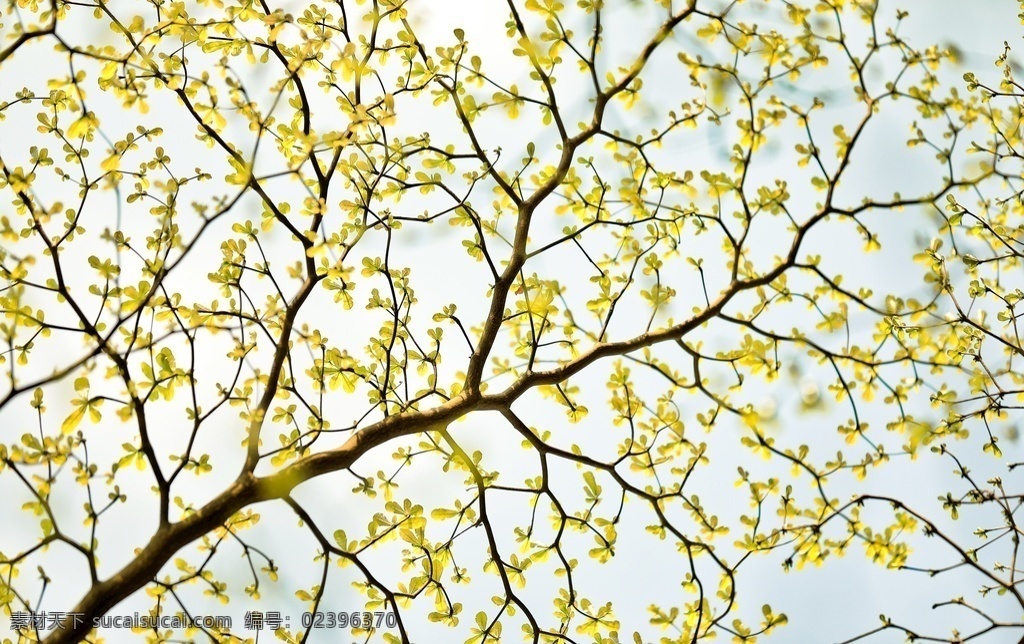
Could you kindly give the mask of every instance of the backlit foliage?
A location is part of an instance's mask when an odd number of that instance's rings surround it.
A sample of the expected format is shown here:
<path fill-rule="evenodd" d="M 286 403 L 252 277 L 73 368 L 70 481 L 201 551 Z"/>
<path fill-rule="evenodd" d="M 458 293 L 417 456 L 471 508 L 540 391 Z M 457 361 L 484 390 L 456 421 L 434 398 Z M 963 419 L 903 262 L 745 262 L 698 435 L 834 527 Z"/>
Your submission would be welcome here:
<path fill-rule="evenodd" d="M 121 637 L 89 625 L 123 600 L 143 597 L 154 615 L 194 614 L 194 597 L 267 611 L 268 586 L 316 611 L 350 587 L 335 578 L 339 564 L 362 597 L 358 610 L 395 612 L 398 627 L 347 628 L 358 641 L 696 642 L 757 640 L 786 629 L 786 597 L 753 586 L 741 570 L 758 558 L 787 570 L 821 565 L 850 552 L 893 570 L 971 570 L 976 583 L 950 602 L 982 626 L 966 634 L 932 633 L 889 616 L 854 639 L 887 632 L 952 641 L 1024 627 L 987 603 L 989 592 L 1011 599 L 1009 613 L 1020 619 L 1018 489 L 998 459 L 1024 388 L 1017 309 L 1022 306 L 1022 98 L 1007 52 L 998 62 L 1004 76 L 950 76 L 954 52 L 901 37 L 908 13 L 873 0 L 742 1 L 510 0 L 506 3 L 349 0 L 326 3 L 8 0 L 0 21 L 0 368 L 0 482 L 7 484 L 2 521 L 35 528 L 0 537 L 0 602 L 5 612 L 76 611 L 86 619 L 16 634 L 18 641 L 66 642 Z M 939 492 L 875 484 L 892 467 L 910 473 L 930 459 L 950 462 L 959 478 Z M 234 629 L 138 630 L 139 640 L 255 641 L 238 623 Z M 869 171 L 897 155 L 907 187 L 876 187 Z M 945 526 L 967 510 L 991 520 L 969 543 Z M 281 577 L 294 539 L 318 575 Z M 646 618 L 620 610 L 621 589 L 648 593 Z M 314 631 L 294 623 L 275 632 L 282 641 L 304 642 Z M 81 589 L 77 605 L 57 605 L 48 586 Z M 629 579 L 615 562 L 629 555 L 650 569 Z M 222 574 L 221 560 L 240 557 L 248 578 Z M 58 549 L 69 563 L 57 569 L 39 558 Z M 131 555 L 111 547 L 140 530 Z M 917 563 L 920 549 L 952 564 Z"/>

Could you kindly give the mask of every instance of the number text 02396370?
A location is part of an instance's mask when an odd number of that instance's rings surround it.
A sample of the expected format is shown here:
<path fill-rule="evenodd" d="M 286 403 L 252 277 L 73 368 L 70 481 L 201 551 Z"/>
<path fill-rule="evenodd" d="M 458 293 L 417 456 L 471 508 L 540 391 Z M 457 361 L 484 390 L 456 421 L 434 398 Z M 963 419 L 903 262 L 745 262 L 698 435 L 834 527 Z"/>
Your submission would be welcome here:
<path fill-rule="evenodd" d="M 307 629 L 340 628 L 366 628 L 370 627 L 377 628 L 385 627 L 392 628 L 397 627 L 397 618 L 394 612 L 388 611 L 368 612 L 370 611 L 334 612 L 327 611 L 319 612 L 303 612 L 302 617 L 302 627 Z"/>

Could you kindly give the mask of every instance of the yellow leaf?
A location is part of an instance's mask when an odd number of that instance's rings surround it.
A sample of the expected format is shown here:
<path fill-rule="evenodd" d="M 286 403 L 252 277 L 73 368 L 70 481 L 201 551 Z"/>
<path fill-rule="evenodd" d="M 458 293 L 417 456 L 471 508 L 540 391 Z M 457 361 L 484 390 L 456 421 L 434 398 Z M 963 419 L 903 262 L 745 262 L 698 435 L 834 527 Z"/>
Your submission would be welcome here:
<path fill-rule="evenodd" d="M 120 156 L 116 154 L 112 154 L 104 160 L 101 164 L 101 169 L 107 172 L 114 172 L 118 170 L 120 162 Z"/>
<path fill-rule="evenodd" d="M 119 65 L 120 65 L 118 61 L 109 61 L 104 66 L 99 77 L 101 81 L 109 80 L 115 77 L 117 73 Z"/>
<path fill-rule="evenodd" d="M 552 303 L 554 294 L 551 289 L 543 288 L 536 296 L 529 300 L 529 311 L 537 316 L 544 317 L 548 316 L 548 308 Z"/>
<path fill-rule="evenodd" d="M 86 412 L 87 406 L 85 405 L 81 405 L 72 412 L 65 420 L 62 424 L 61 429 L 63 434 L 69 434 L 74 430 L 84 417 Z"/>
<path fill-rule="evenodd" d="M 91 138 L 92 132 L 98 125 L 98 121 L 92 112 L 88 112 L 73 122 L 67 129 L 67 136 L 71 139 L 85 138 L 87 139 Z"/>
<path fill-rule="evenodd" d="M 228 160 L 230 164 L 236 171 L 225 176 L 225 182 L 234 185 L 247 185 L 251 177 L 251 168 L 245 163 L 238 160 L 233 157 L 229 157 Z"/>

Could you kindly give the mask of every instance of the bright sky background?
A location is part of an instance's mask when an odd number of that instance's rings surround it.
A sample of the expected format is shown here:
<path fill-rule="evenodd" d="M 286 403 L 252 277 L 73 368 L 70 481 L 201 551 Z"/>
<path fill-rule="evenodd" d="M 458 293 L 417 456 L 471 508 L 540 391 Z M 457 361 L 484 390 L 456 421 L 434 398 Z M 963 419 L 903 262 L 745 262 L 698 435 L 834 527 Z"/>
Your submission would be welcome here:
<path fill-rule="evenodd" d="M 955 609 L 928 610 L 932 604 L 958 594 L 974 595 L 978 579 L 953 572 L 934 579 L 870 566 L 857 550 L 820 568 L 782 574 L 780 556 L 756 557 L 740 570 L 740 614 L 753 618 L 765 602 L 788 614 L 791 622 L 769 642 L 837 642 L 875 627 L 879 612 L 930 627 L 972 622 Z M 232 601 L 227 607 L 207 602 L 197 585 L 187 604 L 196 613 L 232 615 L 239 633 L 245 610 L 280 610 L 296 628 L 305 605 L 292 594 L 319 582 L 319 565 L 310 560 L 316 547 L 308 532 L 297 528 L 293 513 L 281 504 L 263 504 L 261 525 L 247 533 L 251 541 L 272 554 L 281 571 L 280 582 L 264 585 L 261 602 L 250 601 L 241 591 L 249 581 L 246 563 L 233 552 L 224 552 L 214 566 L 221 578 L 232 582 Z M 616 557 L 605 566 L 589 565 L 581 544 L 579 579 L 592 600 L 613 602 L 624 633 L 637 629 L 655 636 L 646 608 L 653 600 L 672 605 L 684 560 L 669 541 L 657 543 L 641 530 L 628 530 L 630 511 L 641 521 L 639 503 L 626 512 Z M 954 83 L 965 70 L 991 75 L 1004 40 L 1016 47 L 1022 34 L 1016 3 L 1005 0 L 906 0 L 882 4 L 891 12 L 898 6 L 911 11 L 902 32 L 914 44 L 953 44 L 963 55 L 962 67 L 945 70 L 943 78 Z M 454 27 L 464 27 L 475 50 L 504 82 L 528 83 L 504 40 L 505 3 L 479 0 L 411 1 L 410 9 L 419 19 L 424 40 L 434 34 L 447 42 Z M 465 258 L 437 252 L 434 240 L 449 231 L 447 225 L 411 239 L 401 261 L 414 269 L 424 312 L 459 297 L 460 311 L 480 306 L 488 275 L 475 272 Z M 815 242 L 837 271 L 854 272 L 856 283 L 881 283 L 913 293 L 917 273 L 903 270 L 926 220 L 910 217 L 886 222 L 883 232 L 892 244 L 865 263 L 860 240 L 820 239 Z M 920 178 L 913 153 L 905 151 L 906 121 L 894 113 L 870 133 L 854 175 L 843 184 L 849 195 L 910 192 Z M 132 498 L 101 532 L 103 568 L 107 575 L 124 565 L 152 531 L 148 473 L 120 481 Z M 763 390 L 762 404 L 778 409 L 771 430 L 783 440 L 814 442 L 813 432 L 830 432 L 847 410 L 800 413 L 800 396 L 819 386 L 814 373 Z M 360 532 L 376 505 L 348 493 L 355 479 L 337 473 L 301 486 L 295 498 L 308 503 L 323 530 L 345 529 L 351 537 Z M 466 605 L 457 631 L 434 627 L 419 631 L 431 602 L 418 602 L 410 612 L 417 644 L 463 640 L 475 614 L 498 589 L 497 578 L 482 573 L 483 531 L 460 541 L 473 582 L 459 600 Z M 952 486 L 949 461 L 925 456 L 909 470 L 896 465 L 868 480 L 869 489 L 898 493 L 931 517 L 942 518 L 937 496 Z M 451 429 L 467 450 L 482 449 L 487 467 L 502 470 L 505 482 L 518 483 L 534 464 L 510 432 L 488 430 L 504 423 L 497 415 L 480 414 Z M 715 469 L 702 471 L 692 484 L 707 506 L 720 503 L 723 517 L 745 511 L 745 496 L 734 488 L 736 464 L 746 465 L 749 454 L 737 454 L 735 465 L 720 454 L 739 449 L 734 427 L 725 421 L 706 439 L 720 451 Z M 180 494 L 196 503 L 210 497 L 235 476 L 240 464 L 240 428 L 224 426 L 224 436 L 203 438 L 218 461 L 214 473 L 200 480 L 183 479 Z M 0 551 L 19 551 L 36 538 L 37 519 L 19 510 L 25 491 L 11 476 L 0 476 Z M 430 507 L 431 499 L 449 499 L 462 493 L 461 478 L 440 475 L 425 462 L 402 478 L 399 491 Z M 593 414 L 585 423 L 566 429 L 567 438 L 599 451 L 611 447 L 587 435 L 609 419 L 601 369 L 591 382 L 580 378 L 583 399 Z M 709 128 L 688 139 L 686 150 L 668 150 L 696 167 L 726 163 L 731 133 Z M 486 131 L 489 147 L 502 146 L 509 160 L 519 159 L 524 141 L 534 141 L 542 151 L 556 143 L 553 133 L 520 121 L 504 129 Z M 0 87 L 43 86 L 46 77 L 65 73 L 49 67 L 44 52 L 37 57 L 20 54 L 0 71 Z M 362 610 L 362 602 L 348 584 L 356 577 L 350 568 L 333 567 L 323 610 Z M 48 610 L 68 610 L 86 590 L 87 577 L 63 574 L 47 591 Z M 668 59 L 654 61 L 645 75 L 645 89 L 654 97 L 684 81 Z M 25 123 L 26 112 L 0 123 L 0 153 L 27 146 L 34 123 Z M 609 55 L 632 50 L 632 35 L 651 26 L 609 20 Z M 523 592 L 545 617 L 555 587 L 540 574 Z M 52 578 L 66 567 L 81 567 L 81 558 L 56 548 L 38 557 Z M 410 131 L 432 130 L 441 139 L 459 133 L 446 122 L 401 113 Z M 362 474 L 394 469 L 390 444 L 356 466 Z M 193 288 L 203 289 L 210 262 L 220 263 L 215 243 L 196 258 Z M 0 418 L 0 434 L 19 433 L 35 418 L 4 411 Z M 96 442 L 115 450 L 133 433 L 115 422 Z M 531 405 L 529 396 L 517 408 L 530 425 L 543 425 L 551 408 Z M 525 508 L 510 502 L 494 525 L 500 531 L 522 522 Z M 396 563 L 399 550 L 392 544 L 366 560 L 384 570 Z M 150 120 L 171 131 L 181 116 L 156 104 Z M 150 607 L 146 597 L 132 597 L 111 612 L 124 615 Z M 568 468 L 555 476 L 566 483 L 566 496 L 579 495 L 578 474 Z M 80 498 L 55 496 L 55 513 L 79 507 Z M 541 221 L 534 238 L 557 233 L 562 221 Z M 1020 445 L 1004 445 L 1005 462 L 1024 459 Z M 968 536 L 976 526 L 967 515 L 950 530 Z M 950 553 L 921 546 L 919 556 L 949 561 Z M 309 642 L 337 642 L 340 632 L 315 632 Z M 114 644 L 133 640 L 127 632 L 107 631 L 103 637 Z M 339 328 L 328 334 L 372 334 L 375 327 Z M 570 270 L 548 259 L 533 269 L 558 273 Z M 182 147 L 187 149 L 195 124 L 182 122 Z M 777 252 L 770 232 L 764 238 L 766 258 Z M 780 141 L 779 158 L 791 161 L 792 146 Z M 348 424 L 352 410 L 340 408 L 336 426 Z M 1002 475 L 1004 469 L 989 459 L 977 465 Z M 894 632 L 867 641 L 902 642 Z M 168 445 L 173 442 L 174 420 L 165 419 Z M 220 353 L 211 350 L 205 357 L 213 370 Z M 7 635 L 7 618 L 0 615 L 0 640 Z M 836 67 L 835 85 L 844 86 L 843 68 Z M 566 111 L 588 107 L 565 100 Z M 775 167 L 758 168 L 767 181 Z M 47 404 L 60 410 L 60 399 L 51 396 Z M 509 629 L 507 641 L 518 641 L 518 634 Z M 63 388 L 68 397 L 74 394 L 69 381 Z M 316 319 L 315 305 L 306 317 Z M 78 351 L 78 345 L 55 350 Z"/>

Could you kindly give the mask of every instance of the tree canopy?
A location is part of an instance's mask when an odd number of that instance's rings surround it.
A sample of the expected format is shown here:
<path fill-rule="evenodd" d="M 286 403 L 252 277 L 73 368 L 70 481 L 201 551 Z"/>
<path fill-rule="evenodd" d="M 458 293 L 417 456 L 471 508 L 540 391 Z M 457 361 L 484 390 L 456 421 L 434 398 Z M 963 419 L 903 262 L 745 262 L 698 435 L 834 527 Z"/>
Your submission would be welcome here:
<path fill-rule="evenodd" d="M 901 34 L 914 16 L 883 0 L 512 0 L 490 3 L 371 0 L 273 4 L 268 0 L 7 0 L 0 21 L 0 504 L 0 604 L 5 615 L 57 615 L 12 632 L 13 641 L 76 642 L 128 637 L 93 620 L 131 606 L 150 615 L 192 618 L 224 604 L 234 609 L 377 615 L 330 627 L 366 642 L 682 642 L 786 639 L 796 600 L 762 587 L 764 563 L 779 577 L 848 556 L 933 584 L 951 577 L 938 621 L 888 614 L 849 633 L 815 626 L 826 640 L 889 637 L 955 642 L 1020 636 L 1024 621 L 1016 514 L 1022 498 L 1010 446 L 1024 386 L 1018 318 L 1024 245 L 1022 98 L 1009 46 L 991 53 L 997 65 L 966 72 L 957 44 L 913 41 Z M 251 629 L 195 621 L 181 628 L 136 625 L 139 641 L 257 641 Z M 273 629 L 282 641 L 338 641 L 304 618 Z M 936 462 L 952 473 L 932 488 Z"/>

